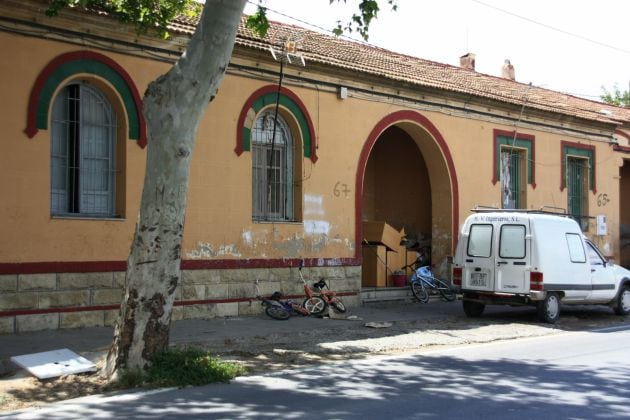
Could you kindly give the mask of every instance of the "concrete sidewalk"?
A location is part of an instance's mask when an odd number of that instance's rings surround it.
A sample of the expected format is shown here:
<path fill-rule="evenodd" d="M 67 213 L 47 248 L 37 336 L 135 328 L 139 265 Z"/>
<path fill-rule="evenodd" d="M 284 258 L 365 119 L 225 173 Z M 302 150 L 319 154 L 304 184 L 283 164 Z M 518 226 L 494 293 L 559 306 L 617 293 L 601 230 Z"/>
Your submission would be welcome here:
<path fill-rule="evenodd" d="M 263 314 L 257 316 L 176 321 L 172 323 L 170 342 L 174 345 L 190 344 L 202 347 L 215 354 L 238 359 L 253 359 L 260 354 L 315 353 L 350 357 L 351 353 L 361 354 L 388 351 L 411 350 L 438 345 L 459 345 L 591 329 L 609 326 L 630 325 L 630 317 L 618 317 L 610 308 L 602 306 L 563 307 L 560 321 L 554 325 L 539 323 L 533 307 L 488 306 L 482 317 L 473 319 L 465 317 L 460 301 L 448 302 L 432 299 L 428 304 L 405 301 L 394 301 L 365 304 L 348 309 L 348 319 L 320 318 L 296 316 L 284 321 L 274 320 Z M 10 357 L 20 355 L 67 348 L 94 362 L 103 358 L 112 342 L 114 328 L 97 327 L 35 332 L 0 336 L 0 380 L 9 379 L 28 374 L 10 362 Z M 370 323 L 387 323 L 387 328 L 367 328 Z"/>
<path fill-rule="evenodd" d="M 466 318 L 460 302 L 443 302 L 435 299 L 426 304 L 393 301 L 367 304 L 348 310 L 349 319 L 301 317 L 297 316 L 285 321 L 272 320 L 265 315 L 246 317 L 175 321 L 171 329 L 171 345 L 195 345 L 222 359 L 239 363 L 247 369 L 248 374 L 268 374 L 286 369 L 368 357 L 379 354 L 417 354 L 446 346 L 465 346 L 571 332 L 630 327 L 630 317 L 619 317 L 608 307 L 563 307 L 560 321 L 554 325 L 538 323 L 535 309 L 531 307 L 514 308 L 502 306 L 488 307 L 481 318 Z M 20 369 L 8 359 L 13 356 L 67 348 L 96 363 L 102 361 L 112 341 L 114 329 L 101 327 L 37 332 L 0 336 L 0 368 L 5 370 L 0 376 L 0 412 L 39 405 L 51 392 L 71 398 L 84 395 L 100 383 L 98 375 L 70 375 L 54 381 L 37 381 L 25 369 Z"/>
<path fill-rule="evenodd" d="M 378 322 L 420 321 L 448 317 L 464 317 L 460 302 L 443 302 L 435 300 L 427 304 L 399 301 L 392 301 L 384 303 L 372 303 L 347 309 L 348 320 L 326 319 L 296 316 L 284 321 L 273 320 L 263 314 L 257 316 L 174 321 L 171 328 L 170 344 L 194 344 L 203 345 L 219 351 L 227 343 L 263 336 L 278 337 L 288 337 L 306 331 L 314 331 L 320 328 L 343 330 L 349 328 L 363 327 L 365 323 Z M 53 330 L 5 335 L 0 335 L 0 377 L 18 368 L 10 362 L 10 357 L 20 355 L 67 348 L 93 361 L 97 361 L 108 349 L 112 341 L 113 328 L 105 327 Z"/>

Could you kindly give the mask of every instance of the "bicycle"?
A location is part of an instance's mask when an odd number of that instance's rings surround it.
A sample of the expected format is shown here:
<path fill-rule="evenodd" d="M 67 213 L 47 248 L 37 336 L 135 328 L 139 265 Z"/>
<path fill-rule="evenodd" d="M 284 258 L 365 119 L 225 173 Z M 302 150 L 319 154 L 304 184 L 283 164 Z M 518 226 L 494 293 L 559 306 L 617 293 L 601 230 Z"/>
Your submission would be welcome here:
<path fill-rule="evenodd" d="M 312 315 L 321 315 L 326 309 L 328 304 L 327 300 L 327 296 L 321 294 L 323 293 L 314 294 L 312 289 L 309 286 L 302 274 L 302 269 L 304 265 L 304 261 L 301 259 L 298 269 L 299 276 L 303 284 L 304 289 L 306 297 L 301 305 Z"/>
<path fill-rule="evenodd" d="M 422 303 L 427 303 L 430 297 L 438 295 L 445 301 L 454 301 L 456 298 L 456 293 L 449 285 L 439 278 L 435 277 L 429 266 L 422 266 L 417 268 L 416 268 L 409 280 L 411 290 L 415 298 Z M 402 268 L 404 269 L 411 266 L 409 265 Z"/>
<path fill-rule="evenodd" d="M 260 296 L 259 287 L 259 280 L 256 278 L 255 287 L 256 298 L 261 301 L 262 304 L 265 308 L 266 315 L 277 320 L 288 320 L 293 315 L 300 315 L 307 316 L 311 314 L 307 309 L 290 299 L 283 299 L 282 293 L 277 291 L 267 298 Z"/>
<path fill-rule="evenodd" d="M 304 265 L 303 259 L 300 262 L 298 273 L 304 285 L 304 289 L 307 297 L 304 299 L 303 305 L 312 315 L 320 315 L 330 306 L 338 313 L 345 313 L 346 309 L 345 305 L 337 294 L 329 288 L 324 278 L 313 284 L 313 288 L 317 289 L 314 294 L 312 290 L 308 285 L 302 274 L 302 269 Z"/>
<path fill-rule="evenodd" d="M 318 289 L 318 295 L 323 299 L 327 306 L 331 307 L 338 313 L 346 313 L 346 308 L 344 304 L 340 298 L 335 292 L 331 290 L 323 278 L 321 278 L 318 282 L 313 284 L 314 288 Z"/>

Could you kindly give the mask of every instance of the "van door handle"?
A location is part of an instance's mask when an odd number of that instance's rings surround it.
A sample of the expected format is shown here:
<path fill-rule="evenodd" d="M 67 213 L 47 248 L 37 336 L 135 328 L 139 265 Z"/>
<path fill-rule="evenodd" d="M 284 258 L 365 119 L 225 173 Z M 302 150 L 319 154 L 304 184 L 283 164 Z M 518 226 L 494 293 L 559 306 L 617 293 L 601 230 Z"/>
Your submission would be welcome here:
<path fill-rule="evenodd" d="M 497 264 L 497 266 L 509 264 L 505 261 L 498 261 Z"/>

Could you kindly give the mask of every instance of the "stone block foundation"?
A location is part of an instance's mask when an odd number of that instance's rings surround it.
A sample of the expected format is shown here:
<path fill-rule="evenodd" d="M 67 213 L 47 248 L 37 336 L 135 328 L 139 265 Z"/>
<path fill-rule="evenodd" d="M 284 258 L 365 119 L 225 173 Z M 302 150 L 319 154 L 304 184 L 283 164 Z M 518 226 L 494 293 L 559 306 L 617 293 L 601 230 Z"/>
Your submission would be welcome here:
<path fill-rule="evenodd" d="M 0 276 L 0 334 L 7 334 L 43 330 L 100 326 L 114 326 L 124 291 L 124 272 L 95 272 L 91 273 L 49 273 L 4 275 Z M 304 289 L 296 267 L 288 268 L 275 268 L 213 269 L 183 270 L 181 280 L 175 293 L 176 298 L 172 319 L 208 319 L 220 317 L 252 316 L 262 314 L 263 308 L 256 296 L 268 296 L 276 290 L 299 302 L 304 298 Z M 355 266 L 305 267 L 302 272 L 310 285 L 323 276 L 331 288 L 342 296 L 347 307 L 360 305 L 361 268 Z"/>

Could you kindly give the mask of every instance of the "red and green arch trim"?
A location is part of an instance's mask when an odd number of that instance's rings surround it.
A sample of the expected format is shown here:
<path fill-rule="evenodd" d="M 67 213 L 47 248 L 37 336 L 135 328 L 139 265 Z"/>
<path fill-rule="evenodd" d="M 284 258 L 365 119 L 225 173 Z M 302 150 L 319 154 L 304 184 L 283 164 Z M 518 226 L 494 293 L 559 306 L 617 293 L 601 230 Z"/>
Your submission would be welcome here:
<path fill-rule="evenodd" d="M 278 87 L 273 85 L 269 85 L 256 90 L 247 100 L 240 113 L 237 125 L 237 141 L 235 152 L 239 157 L 245 151 L 250 151 L 251 127 L 251 122 L 247 123 L 246 119 L 250 111 L 257 113 L 266 106 L 275 105 L 278 95 Z M 303 142 L 304 157 L 310 158 L 313 163 L 317 162 L 316 145 L 316 137 L 312 121 L 303 103 L 296 94 L 282 86 L 280 90 L 279 103 L 293 115 L 300 128 Z"/>
<path fill-rule="evenodd" d="M 110 58 L 101 54 L 90 51 L 74 51 L 57 56 L 40 72 L 33 86 L 29 100 L 27 114 L 27 126 L 25 132 L 29 138 L 33 138 L 40 129 L 48 129 L 50 103 L 53 98 L 53 94 L 61 83 L 76 74 L 90 74 L 98 76 L 109 82 L 121 97 L 127 113 L 129 138 L 137 140 L 140 147 L 144 148 L 147 142 L 145 121 L 142 112 L 142 102 L 136 86 L 130 76 L 120 65 Z"/>

